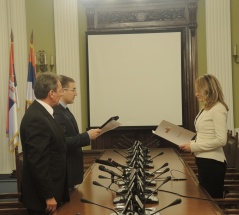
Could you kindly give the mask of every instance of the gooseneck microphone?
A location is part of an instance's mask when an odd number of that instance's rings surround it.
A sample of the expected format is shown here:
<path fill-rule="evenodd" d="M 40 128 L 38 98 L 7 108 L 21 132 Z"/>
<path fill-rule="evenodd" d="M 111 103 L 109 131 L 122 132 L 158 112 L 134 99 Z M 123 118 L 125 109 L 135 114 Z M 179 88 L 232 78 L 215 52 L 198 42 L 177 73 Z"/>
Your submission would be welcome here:
<path fill-rule="evenodd" d="M 150 176 L 154 174 L 154 173 L 167 166 L 168 166 L 168 163 L 167 162 L 165 163 L 160 167 L 154 171 L 147 175 L 146 179 Z M 160 173 L 161 173 L 161 172 L 160 171 Z"/>
<path fill-rule="evenodd" d="M 101 164 L 113 167 L 116 167 L 114 165 L 107 160 L 96 159 L 95 162 Z"/>
<path fill-rule="evenodd" d="M 150 137 L 146 139 L 145 143 L 147 143 L 143 146 L 147 147 L 150 142 L 148 141 L 151 141 L 152 138 L 156 136 L 153 134 L 152 133 Z M 155 138 L 153 141 L 156 140 Z"/>
<path fill-rule="evenodd" d="M 113 171 L 106 168 L 104 167 L 106 166 L 100 165 L 99 168 L 99 170 L 106 172 L 113 176 L 120 177 L 118 178 L 122 178 L 124 177 L 118 174 Z"/>
<path fill-rule="evenodd" d="M 149 194 L 145 200 L 144 203 L 145 205 L 147 201 L 150 197 L 151 196 L 157 191 L 161 188 L 161 186 L 165 184 L 166 183 L 171 180 L 171 176 L 167 176 L 169 177 L 166 177 L 164 181 L 153 191 L 150 193 Z"/>
<path fill-rule="evenodd" d="M 128 167 L 118 163 L 112 159 L 110 158 L 108 158 L 108 160 L 113 166 L 118 167 L 124 168 L 128 168 Z"/>
<path fill-rule="evenodd" d="M 93 181 L 92 183 L 97 186 L 105 188 L 107 190 L 113 191 L 114 192 L 118 195 L 120 194 L 118 192 L 114 190 L 109 187 L 105 187 L 105 186 L 101 184 L 96 181 Z"/>
<path fill-rule="evenodd" d="M 98 178 L 103 179 L 112 179 L 110 178 L 102 175 L 98 175 Z"/>
<path fill-rule="evenodd" d="M 177 199 L 172 202 L 172 203 L 165 207 L 156 211 L 153 213 L 150 214 L 153 215 L 167 208 L 181 203 L 183 201 L 181 199 Z"/>
<path fill-rule="evenodd" d="M 126 152 L 122 150 L 115 145 L 114 146 L 115 148 L 125 154 L 126 154 L 126 156 L 130 155 Z"/>
<path fill-rule="evenodd" d="M 120 155 L 124 158 L 127 159 L 127 157 L 123 155 L 119 152 L 116 150 L 112 150 L 115 152 Z"/>
<path fill-rule="evenodd" d="M 128 143 L 124 140 L 121 138 L 120 138 L 117 140 L 120 141 L 121 145 L 124 146 L 124 149 L 128 149 L 129 147 Z M 118 143 L 119 143 L 119 142 L 118 142 Z"/>
<path fill-rule="evenodd" d="M 153 178 L 149 181 L 146 183 L 145 184 L 146 187 L 148 184 L 151 184 L 149 183 L 158 178 L 163 174 L 169 171 L 171 169 L 167 168 L 165 170 L 164 168 L 164 172 L 163 170 L 160 174 Z M 171 181 L 171 176 L 170 179 Z"/>
<path fill-rule="evenodd" d="M 158 154 L 152 158 L 147 161 L 151 161 L 155 158 L 164 154 L 164 152 L 162 152 Z"/>
<path fill-rule="evenodd" d="M 111 179 L 111 180 L 113 179 L 102 175 L 99 175 L 98 178 L 103 179 Z M 122 181 L 122 179 L 114 179 L 114 181 Z"/>
<path fill-rule="evenodd" d="M 126 139 L 126 140 L 130 142 L 130 144 L 133 144 L 135 142 L 131 140 L 124 135 L 121 136 Z"/>
<path fill-rule="evenodd" d="M 159 140 L 155 140 L 153 141 L 149 144 L 146 145 L 146 147 L 150 148 L 148 149 L 158 148 L 156 147 L 160 145 L 160 144 Z M 148 146 L 151 145 L 150 147 Z"/>
<path fill-rule="evenodd" d="M 95 205 L 112 211 L 117 215 L 121 215 L 115 210 L 113 210 L 113 209 L 99 204 L 95 203 L 83 198 L 81 198 L 81 202 Z"/>
<path fill-rule="evenodd" d="M 119 142 L 116 143 L 116 144 L 122 147 L 124 148 L 122 149 L 127 149 L 127 147 Z M 115 144 L 114 147 L 117 147 L 115 148 L 119 149 L 119 146 L 118 148 Z"/>

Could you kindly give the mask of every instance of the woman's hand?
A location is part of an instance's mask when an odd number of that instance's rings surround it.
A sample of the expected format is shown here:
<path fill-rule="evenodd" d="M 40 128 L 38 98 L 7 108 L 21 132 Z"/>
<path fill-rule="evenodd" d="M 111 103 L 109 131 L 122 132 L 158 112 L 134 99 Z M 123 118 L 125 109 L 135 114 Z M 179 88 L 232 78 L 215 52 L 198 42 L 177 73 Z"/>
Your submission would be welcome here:
<path fill-rule="evenodd" d="M 190 143 L 186 143 L 188 144 L 179 145 L 179 147 L 182 151 L 187 152 L 191 152 Z"/>

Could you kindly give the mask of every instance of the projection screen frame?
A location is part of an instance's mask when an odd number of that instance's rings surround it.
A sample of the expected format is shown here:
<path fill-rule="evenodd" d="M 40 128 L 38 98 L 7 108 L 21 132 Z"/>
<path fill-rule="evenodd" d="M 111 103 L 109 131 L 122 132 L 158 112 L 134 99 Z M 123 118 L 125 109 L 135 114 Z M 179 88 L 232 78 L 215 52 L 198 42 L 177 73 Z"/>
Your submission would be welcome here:
<path fill-rule="evenodd" d="M 90 87 L 90 82 L 89 77 L 90 73 L 89 68 L 89 54 L 88 45 L 89 47 L 88 40 L 88 36 L 95 35 L 99 35 L 130 34 L 135 34 L 133 35 L 152 33 L 165 33 L 176 32 L 180 33 L 181 37 L 181 96 L 182 114 L 181 112 L 182 117 L 182 121 L 181 126 L 185 127 L 185 115 L 186 117 L 185 110 L 185 103 L 187 103 L 187 98 L 185 95 L 185 90 L 188 86 L 185 82 L 185 71 L 184 71 L 187 66 L 185 60 L 186 47 L 185 45 L 186 35 L 185 28 L 174 28 L 170 29 L 163 30 L 162 29 L 150 30 L 128 31 L 98 32 L 86 32 L 87 48 L 87 82 L 88 88 L 87 86 L 88 92 L 87 90 L 88 108 L 88 129 L 93 128 L 95 128 L 95 126 L 91 126 L 90 122 L 91 118 L 90 107 L 90 91 L 89 93 Z M 155 125 L 139 126 L 125 126 L 123 125 L 117 129 L 125 129 L 129 130 L 133 129 L 154 129 L 157 124 L 157 122 Z"/>

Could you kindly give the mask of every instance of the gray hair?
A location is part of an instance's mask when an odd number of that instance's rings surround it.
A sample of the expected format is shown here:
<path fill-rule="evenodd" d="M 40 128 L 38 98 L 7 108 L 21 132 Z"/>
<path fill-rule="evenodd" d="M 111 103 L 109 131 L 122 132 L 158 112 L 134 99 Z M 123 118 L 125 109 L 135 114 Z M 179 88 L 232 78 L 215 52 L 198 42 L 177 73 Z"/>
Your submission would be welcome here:
<path fill-rule="evenodd" d="M 60 79 L 60 77 L 54 73 L 50 72 L 45 72 L 43 73 L 38 73 L 38 75 L 35 83 L 34 88 L 35 97 L 38 99 L 45 99 L 47 96 L 50 90 L 56 91 L 57 89 L 57 83 Z"/>

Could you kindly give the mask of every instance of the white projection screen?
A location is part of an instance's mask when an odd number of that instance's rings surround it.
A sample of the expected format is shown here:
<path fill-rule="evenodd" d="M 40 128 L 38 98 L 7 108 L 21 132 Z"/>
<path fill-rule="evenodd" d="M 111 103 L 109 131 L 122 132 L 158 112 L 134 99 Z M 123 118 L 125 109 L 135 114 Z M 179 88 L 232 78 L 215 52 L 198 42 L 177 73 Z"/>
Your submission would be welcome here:
<path fill-rule="evenodd" d="M 182 85 L 181 32 L 142 32 L 140 33 L 125 33 L 103 34 L 87 34 L 88 68 L 88 87 L 89 127 L 99 127 L 112 116 L 119 116 L 119 121 L 122 126 L 138 126 L 157 126 L 163 119 L 178 125 L 182 125 Z"/>

